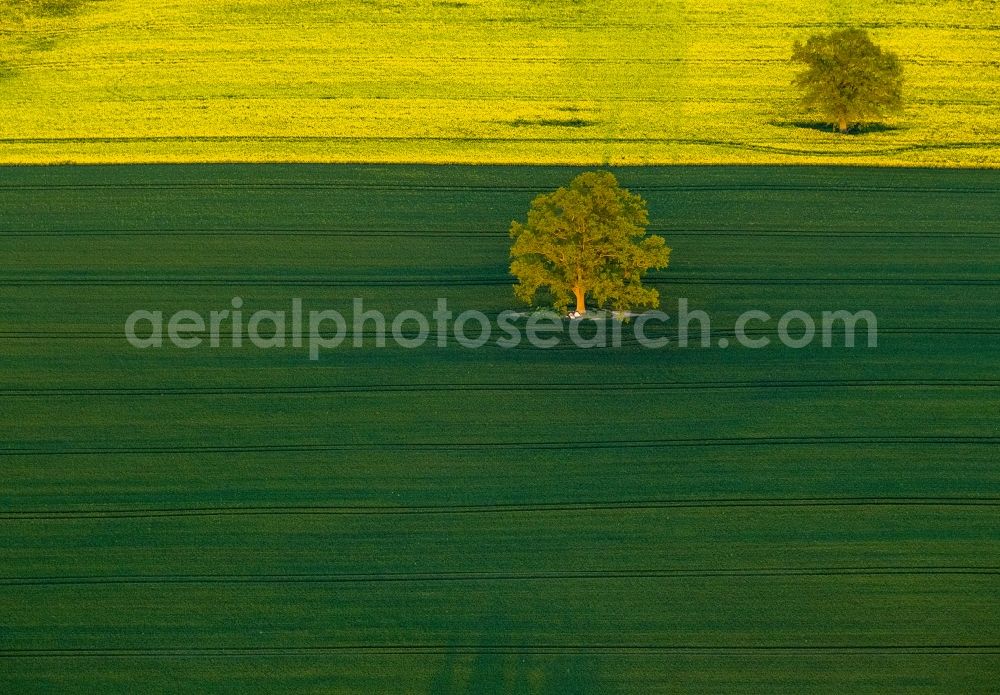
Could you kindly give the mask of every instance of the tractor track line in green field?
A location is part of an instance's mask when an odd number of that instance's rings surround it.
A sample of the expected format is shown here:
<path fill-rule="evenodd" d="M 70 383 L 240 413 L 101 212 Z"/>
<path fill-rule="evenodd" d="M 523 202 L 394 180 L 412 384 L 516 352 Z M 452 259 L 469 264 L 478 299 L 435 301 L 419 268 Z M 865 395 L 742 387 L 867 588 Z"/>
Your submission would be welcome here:
<path fill-rule="evenodd" d="M 420 192 L 495 193 L 527 193 L 536 194 L 546 192 L 549 188 L 542 186 L 508 186 L 440 184 L 351 184 L 329 183 L 225 183 L 203 182 L 179 183 L 151 183 L 31 184 L 0 184 L 0 191 L 28 191 L 33 192 L 56 191 L 148 191 L 196 190 L 201 191 L 250 191 L 267 190 L 287 191 L 310 190 Z M 814 184 L 780 185 L 762 183 L 737 186 L 731 185 L 629 185 L 628 190 L 637 193 L 660 192 L 714 192 L 729 193 L 752 192 L 828 192 L 831 186 Z M 852 184 L 838 185 L 835 190 L 840 194 L 863 193 L 940 194 L 975 194 L 1000 195 L 1000 189 L 976 187 L 857 186 Z"/>
<path fill-rule="evenodd" d="M 861 497 L 789 498 L 735 498 L 532 503 L 511 504 L 404 506 L 353 505 L 330 506 L 226 506 L 161 509 L 140 509 L 118 508 L 44 511 L 0 512 L 1 521 L 48 521 L 94 519 L 223 516 L 359 515 L 366 516 L 531 513 L 717 508 L 872 507 L 896 506 L 911 507 L 1000 507 L 1000 497 Z"/>
<path fill-rule="evenodd" d="M 878 330 L 879 334 L 900 335 L 962 336 L 977 335 L 1000 335 L 1000 327 L 990 328 L 980 326 L 972 327 L 905 327 L 879 326 Z M 107 339 L 122 340 L 124 336 L 118 332 L 96 331 L 77 331 L 56 333 L 44 331 L 0 331 L 0 340 L 6 339 L 27 340 L 39 339 L 46 340 Z M 743 334 L 748 337 L 777 337 L 777 331 L 764 329 L 746 329 Z M 709 336 L 712 340 L 722 337 L 735 337 L 735 331 L 711 329 Z M 345 334 L 345 341 L 356 336 L 374 338 L 377 334 L 371 331 L 347 332 Z M 626 332 L 622 335 L 622 346 L 638 344 L 637 339 Z M 670 338 L 677 338 L 677 332 L 665 331 L 657 334 L 649 333 L 650 337 L 664 336 Z M 208 337 L 208 333 L 189 332 L 185 334 L 197 337 Z M 561 350 L 558 346 L 544 349 L 549 352 Z M 697 340 L 692 339 L 692 347 L 696 347 Z M 453 338 L 449 337 L 449 345 L 453 345 Z M 569 349 L 581 349 L 570 344 Z M 492 343 L 487 343 L 482 347 L 490 347 Z M 248 335 L 243 333 L 243 338 L 248 339 Z M 526 347 L 512 349 L 530 349 Z M 491 312 L 484 312 L 489 317 Z M 309 337 L 303 334 L 303 338 Z"/>
<path fill-rule="evenodd" d="M 1000 388 L 1000 380 L 984 379 L 879 379 L 873 380 L 851 379 L 833 380 L 796 380 L 673 382 L 578 383 L 494 383 L 370 384 L 314 386 L 240 386 L 194 387 L 100 388 L 0 389 L 0 397 L 44 397 L 87 396 L 104 397 L 222 395 L 318 395 L 349 393 L 368 393 L 532 391 L 629 391 L 694 390 L 736 390 L 802 388 L 806 389 L 849 388 Z"/>
<path fill-rule="evenodd" d="M 323 279 L 262 278 L 258 277 L 208 278 L 181 277 L 175 278 L 60 278 L 56 279 L 28 278 L 0 279 L 0 287 L 115 286 L 167 287 L 174 286 L 223 287 L 230 286 L 275 287 L 428 287 L 505 286 L 513 284 L 514 279 L 510 277 L 487 277 L 479 278 L 463 276 L 459 278 L 372 279 L 368 278 Z M 720 285 L 809 286 L 875 286 L 884 287 L 907 286 L 982 286 L 987 287 L 1000 286 L 1000 278 L 962 279 L 954 278 L 741 278 L 672 276 L 668 278 L 647 278 L 646 285 L 674 285 L 716 286 Z"/>
<path fill-rule="evenodd" d="M 468 451 L 495 450 L 566 450 L 650 448 L 657 447 L 747 447 L 874 445 L 918 444 L 923 445 L 947 445 L 961 444 L 1000 445 L 1000 436 L 971 436 L 942 435 L 928 436 L 857 437 L 853 436 L 747 437 L 629 440 L 611 440 L 547 442 L 502 441 L 453 443 L 419 443 L 289 444 L 234 446 L 189 445 L 184 446 L 112 447 L 87 447 L 54 449 L 32 448 L 0 448 L 0 455 L 13 456 L 77 456 L 81 455 L 237 453 L 269 452 L 350 451 Z"/>
<path fill-rule="evenodd" d="M 710 656 L 741 656 L 762 654 L 799 655 L 829 654 L 898 656 L 929 655 L 1000 655 L 1000 645 L 988 644 L 895 645 L 889 644 L 857 645 L 749 645 L 737 646 L 646 644 L 592 644 L 557 645 L 551 644 L 481 645 L 425 644 L 355 644 L 308 647 L 195 647 L 124 649 L 0 649 L 0 658 L 208 658 L 231 657 L 237 658 L 292 657 L 351 654 L 368 655 L 390 654 L 411 655 L 552 654 L 629 654 L 633 653 L 705 655 Z"/>
<path fill-rule="evenodd" d="M 0 237 L 87 237 L 142 236 L 159 237 L 182 236 L 248 236 L 297 236 L 343 238 L 387 237 L 442 238 L 509 238 L 507 230 L 425 230 L 385 229 L 208 229 L 144 229 L 132 228 L 108 230 L 25 230 L 0 230 Z M 1000 238 L 1000 232 L 976 232 L 958 231 L 936 232 L 898 232 L 834 230 L 724 229 L 681 229 L 649 227 L 649 233 L 668 234 L 674 237 L 696 237 L 729 236 L 810 238 L 824 237 L 892 239 L 953 238 Z"/>
<path fill-rule="evenodd" d="M 928 566 L 924 567 L 845 567 L 730 569 L 627 570 L 524 573 L 494 572 L 459 572 L 340 574 L 284 574 L 280 575 L 224 574 L 101 576 L 25 577 L 0 577 L 0 586 L 104 585 L 171 584 L 289 584 L 312 583 L 377 583 L 494 582 L 537 581 L 618 580 L 658 578 L 753 577 L 929 575 L 1000 575 L 1000 567 L 958 567 Z"/>

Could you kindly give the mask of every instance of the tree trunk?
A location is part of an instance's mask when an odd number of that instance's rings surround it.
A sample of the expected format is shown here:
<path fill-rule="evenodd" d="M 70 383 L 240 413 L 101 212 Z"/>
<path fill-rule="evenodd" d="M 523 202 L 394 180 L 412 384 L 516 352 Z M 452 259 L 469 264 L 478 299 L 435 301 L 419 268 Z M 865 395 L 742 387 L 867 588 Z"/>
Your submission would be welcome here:
<path fill-rule="evenodd" d="M 576 311 L 581 314 L 584 314 L 586 310 L 585 303 L 585 294 L 583 289 L 578 286 L 573 288 L 573 291 L 576 298 Z"/>
<path fill-rule="evenodd" d="M 840 117 L 838 122 L 839 132 L 846 133 L 848 130 L 849 125 L 847 119 L 844 117 Z"/>

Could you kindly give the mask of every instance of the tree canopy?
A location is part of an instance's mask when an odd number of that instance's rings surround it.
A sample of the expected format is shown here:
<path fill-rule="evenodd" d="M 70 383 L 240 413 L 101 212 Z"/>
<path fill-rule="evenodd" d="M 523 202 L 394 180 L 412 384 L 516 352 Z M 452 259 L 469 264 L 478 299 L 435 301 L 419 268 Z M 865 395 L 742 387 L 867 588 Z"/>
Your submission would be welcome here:
<path fill-rule="evenodd" d="M 659 295 L 656 289 L 644 287 L 641 281 L 646 270 L 665 268 L 668 264 L 670 251 L 662 237 L 646 234 L 648 215 L 645 200 L 621 187 L 610 172 L 588 172 L 578 176 L 566 187 L 539 195 L 532 202 L 525 223 L 514 221 L 509 232 L 512 240 L 510 272 L 519 280 L 514 287 L 516 297 L 530 304 L 540 289 L 546 288 L 552 296 L 554 307 L 564 312 L 574 298 L 577 312 L 584 314 L 588 295 L 597 305 L 621 311 L 642 307 L 659 306 Z"/>
<path fill-rule="evenodd" d="M 805 64 L 806 68 L 795 76 L 793 84 L 802 90 L 801 104 L 803 108 L 823 114 L 843 132 L 858 122 L 901 110 L 903 103 L 902 93 L 903 71 L 898 57 L 874 44 L 866 31 L 858 29 L 845 29 L 826 34 L 813 35 L 805 44 L 798 42 L 794 45 L 792 61 Z"/>

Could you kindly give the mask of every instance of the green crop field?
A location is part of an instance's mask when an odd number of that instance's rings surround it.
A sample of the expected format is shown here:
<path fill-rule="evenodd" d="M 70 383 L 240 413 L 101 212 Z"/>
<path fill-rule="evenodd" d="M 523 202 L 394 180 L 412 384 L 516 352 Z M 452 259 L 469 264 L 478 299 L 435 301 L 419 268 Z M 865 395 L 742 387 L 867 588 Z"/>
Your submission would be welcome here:
<path fill-rule="evenodd" d="M 619 0 L 351 0 L 238 0 L 233 2 L 121 0 L 0 0 L 0 163 L 290 161 L 598 164 L 803 163 L 996 167 L 1000 159 L 1000 20 L 994 0 L 871 0 L 867 2 Z M 906 112 L 854 136 L 838 136 L 796 108 L 790 59 L 793 43 L 814 33 L 847 26 L 867 28 L 877 42 L 900 55 L 906 74 Z M 9 10 L 26 4 L 50 10 L 15 20 Z"/>
<path fill-rule="evenodd" d="M 576 171 L 564 167 L 165 166 L 0 168 L 0 691 L 5 692 L 694 692 L 989 692 L 1000 668 L 1000 444 L 997 342 L 1000 331 L 1000 174 L 988 171 L 760 167 L 616 168 L 620 182 L 649 200 L 651 226 L 673 249 L 671 267 L 650 276 L 671 313 L 680 297 L 711 315 L 711 345 L 680 347 L 671 324 L 660 331 L 675 342 L 655 351 L 628 339 L 618 348 L 460 346 L 378 347 L 368 331 L 311 361 L 305 348 L 210 347 L 136 349 L 123 337 L 125 318 L 136 309 L 209 312 L 242 297 L 245 312 L 286 309 L 295 297 L 308 308 L 349 311 L 354 297 L 390 316 L 407 308 L 430 312 L 442 297 L 455 312 L 517 310 L 507 273 L 508 229 L 537 193 L 566 183 Z M 770 313 L 872 310 L 878 317 L 878 347 L 813 344 L 807 348 L 719 346 L 748 308 Z M 68 37 L 53 50 L 70 51 L 88 35 Z M 754 335 L 775 338 L 773 322 Z"/>

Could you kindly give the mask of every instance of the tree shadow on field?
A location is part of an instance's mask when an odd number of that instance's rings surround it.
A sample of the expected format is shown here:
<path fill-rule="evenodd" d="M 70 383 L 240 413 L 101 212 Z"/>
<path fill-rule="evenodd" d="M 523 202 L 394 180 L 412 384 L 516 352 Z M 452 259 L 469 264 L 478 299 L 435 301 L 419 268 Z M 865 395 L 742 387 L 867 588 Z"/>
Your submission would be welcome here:
<path fill-rule="evenodd" d="M 539 118 L 535 119 L 517 118 L 516 120 L 503 122 L 507 125 L 515 128 L 536 126 L 543 127 L 586 128 L 600 125 L 599 121 L 581 118 Z"/>
<path fill-rule="evenodd" d="M 72 18 L 95 0 L 0 0 L 0 79 L 12 77 L 18 74 L 18 65 L 30 60 L 33 54 L 51 50 L 57 45 L 57 39 L 73 27 Z"/>
<path fill-rule="evenodd" d="M 828 133 L 835 133 L 840 134 L 835 125 L 828 122 L 809 120 L 798 120 L 786 121 L 774 120 L 769 124 L 777 127 L 799 129 L 808 129 Z M 844 135 L 860 135 L 889 132 L 902 131 L 904 127 L 883 123 L 874 122 L 872 123 L 863 123 L 852 125 Z"/>
<path fill-rule="evenodd" d="M 64 17 L 71 16 L 80 9 L 89 0 L 30 0 L 26 2 L 22 0 L 21 4 L 37 15 L 47 17 Z"/>

